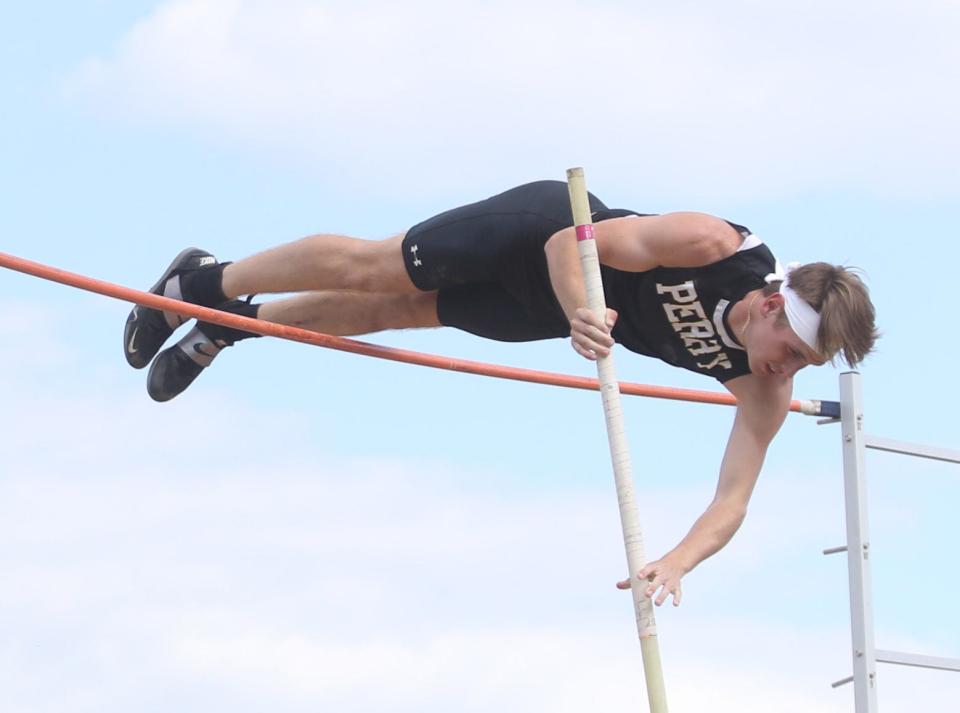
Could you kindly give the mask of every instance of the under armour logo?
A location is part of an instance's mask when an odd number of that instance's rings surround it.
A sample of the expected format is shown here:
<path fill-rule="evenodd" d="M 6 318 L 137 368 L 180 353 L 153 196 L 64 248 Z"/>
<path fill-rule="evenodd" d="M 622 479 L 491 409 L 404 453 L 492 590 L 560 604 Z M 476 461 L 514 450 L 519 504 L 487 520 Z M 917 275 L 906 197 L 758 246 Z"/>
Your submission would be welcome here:
<path fill-rule="evenodd" d="M 422 265 L 422 261 L 419 258 L 417 253 L 418 249 L 418 245 L 412 245 L 410 251 L 414 257 L 413 264 L 416 268 Z"/>

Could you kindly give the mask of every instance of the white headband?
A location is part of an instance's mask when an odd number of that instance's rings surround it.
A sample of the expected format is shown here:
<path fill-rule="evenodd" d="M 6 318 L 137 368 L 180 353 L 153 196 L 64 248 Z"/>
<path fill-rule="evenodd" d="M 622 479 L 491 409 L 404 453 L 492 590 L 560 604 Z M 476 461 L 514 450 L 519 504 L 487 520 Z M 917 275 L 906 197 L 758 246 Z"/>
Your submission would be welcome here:
<path fill-rule="evenodd" d="M 793 270 L 800 266 L 799 262 L 788 263 L 785 273 L 778 260 L 774 272 L 767 275 L 765 279 L 767 283 L 781 280 L 780 293 L 784 298 L 786 315 L 791 328 L 811 349 L 818 352 L 817 338 L 820 322 L 820 316 L 813 307 L 789 286 L 790 274 Z"/>

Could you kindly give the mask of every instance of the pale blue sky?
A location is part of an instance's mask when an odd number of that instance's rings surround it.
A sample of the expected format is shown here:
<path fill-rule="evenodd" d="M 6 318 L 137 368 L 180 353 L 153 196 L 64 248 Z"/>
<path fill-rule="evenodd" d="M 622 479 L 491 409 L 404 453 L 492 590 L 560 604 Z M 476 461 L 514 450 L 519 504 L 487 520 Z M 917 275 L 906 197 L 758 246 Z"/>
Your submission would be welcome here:
<path fill-rule="evenodd" d="M 960 14 L 951 3 L 804 3 L 658 4 L 599 2 L 589 11 L 570 2 L 471 5 L 178 0 L 171 2 L 41 2 L 0 8 L 0 195 L 0 250 L 130 286 L 145 288 L 180 248 L 194 243 L 227 260 L 319 230 L 381 238 L 454 205 L 583 164 L 590 188 L 609 204 L 645 212 L 700 209 L 749 225 L 783 261 L 829 259 L 866 271 L 884 338 L 862 368 L 869 432 L 957 448 L 953 277 L 960 253 L 956 229 L 959 102 L 953 92 Z M 4 271 L 0 273 L 0 381 L 5 459 L 0 475 L 0 682 L 19 712 L 58 710 L 316 710 L 574 710 L 639 701 L 639 651 L 626 597 L 611 589 L 624 559 L 597 395 L 433 371 L 263 339 L 231 350 L 179 400 L 154 405 L 120 354 L 125 304 Z M 772 449 L 747 522 L 729 547 L 688 576 L 683 607 L 660 615 L 666 675 L 676 711 L 722 700 L 732 710 L 851 710 L 851 693 L 826 685 L 849 674 L 843 558 L 818 555 L 842 539 L 839 430 L 792 416 Z M 960 483 L 958 469 L 870 455 L 878 645 L 960 657 L 960 627 L 951 609 L 958 578 L 949 566 Z M 651 557 L 674 545 L 709 500 L 732 413 L 728 409 L 629 399 L 625 409 Z M 447 330 L 386 335 L 369 339 L 435 353 L 582 374 L 593 372 L 563 341 L 503 346 Z M 883 710 L 898 710 L 919 690 L 931 702 L 960 692 L 956 675 L 881 668 Z M 624 380 L 714 389 L 705 379 L 621 352 L 617 367 Z M 838 369 L 802 371 L 797 396 L 836 399 Z M 591 100 L 573 103 L 565 71 Z"/>

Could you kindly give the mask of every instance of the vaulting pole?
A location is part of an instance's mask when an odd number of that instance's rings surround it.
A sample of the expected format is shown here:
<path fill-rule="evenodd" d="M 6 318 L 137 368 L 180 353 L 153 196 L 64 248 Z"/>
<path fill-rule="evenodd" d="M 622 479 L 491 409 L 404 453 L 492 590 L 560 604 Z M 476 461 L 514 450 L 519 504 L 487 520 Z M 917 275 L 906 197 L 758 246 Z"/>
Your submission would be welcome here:
<path fill-rule="evenodd" d="M 645 588 L 637 580 L 638 572 L 646 565 L 642 531 L 634 497 L 632 471 L 620 402 L 619 386 L 616 377 L 612 351 L 608 356 L 597 359 L 597 366 L 609 444 L 617 491 L 633 601 L 642 654 L 650 713 L 667 713 L 667 706 L 652 599 L 645 595 Z M 605 319 L 606 307 L 587 191 L 582 167 L 567 169 L 567 178 L 581 264 L 586 284 L 588 307 L 601 319 Z"/>

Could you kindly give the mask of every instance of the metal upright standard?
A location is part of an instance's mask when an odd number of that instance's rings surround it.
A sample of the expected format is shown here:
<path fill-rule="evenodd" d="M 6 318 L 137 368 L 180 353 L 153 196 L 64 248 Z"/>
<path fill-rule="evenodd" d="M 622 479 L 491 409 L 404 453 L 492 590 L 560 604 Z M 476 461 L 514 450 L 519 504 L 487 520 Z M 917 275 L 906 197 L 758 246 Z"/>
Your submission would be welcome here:
<path fill-rule="evenodd" d="M 880 662 L 960 672 L 960 659 L 951 659 L 875 649 L 874 637 L 870 564 L 871 558 L 867 513 L 865 454 L 867 448 L 960 464 L 960 452 L 872 437 L 864 433 L 861 376 L 856 372 L 847 372 L 840 376 L 840 421 L 842 429 L 847 545 L 824 550 L 824 555 L 847 551 L 851 622 L 853 675 L 835 683 L 834 687 L 853 682 L 856 713 L 878 713 L 876 663 Z"/>
<path fill-rule="evenodd" d="M 667 705 L 652 601 L 637 582 L 637 575 L 645 563 L 645 557 L 642 531 L 634 497 L 632 471 L 620 404 L 620 391 L 616 377 L 612 353 L 597 360 L 597 366 L 610 450 L 616 484 L 632 594 L 643 660 L 650 713 L 667 713 Z M 567 176 L 580 260 L 586 284 L 588 307 L 602 319 L 607 313 L 584 175 L 581 167 L 567 170 Z"/>

